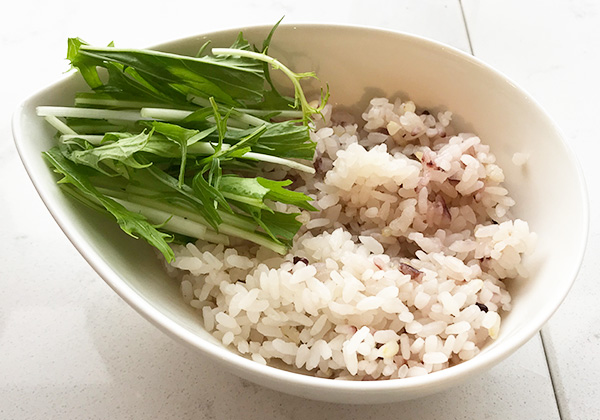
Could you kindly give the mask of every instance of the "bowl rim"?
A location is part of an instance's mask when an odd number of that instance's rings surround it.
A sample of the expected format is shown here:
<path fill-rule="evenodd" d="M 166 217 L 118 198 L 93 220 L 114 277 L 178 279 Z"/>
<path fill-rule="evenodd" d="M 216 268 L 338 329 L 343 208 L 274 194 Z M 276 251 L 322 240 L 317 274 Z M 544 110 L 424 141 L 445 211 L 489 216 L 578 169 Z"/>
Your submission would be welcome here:
<path fill-rule="evenodd" d="M 438 50 L 479 67 L 506 82 L 527 99 L 561 141 L 567 152 L 567 157 L 576 173 L 579 183 L 578 187 L 583 206 L 581 216 L 583 231 L 576 253 L 577 264 L 570 269 L 569 281 L 563 281 L 561 293 L 554 293 L 555 301 L 551 311 L 539 315 L 505 339 L 502 346 L 489 350 L 457 365 L 426 375 L 407 378 L 376 381 L 342 381 L 316 377 L 257 363 L 219 345 L 209 342 L 185 328 L 157 309 L 153 305 L 125 283 L 121 278 L 87 243 L 70 220 L 63 217 L 60 204 L 40 186 L 35 175 L 34 164 L 24 149 L 25 139 L 20 127 L 24 109 L 40 95 L 53 90 L 59 85 L 78 77 L 77 73 L 67 74 L 48 86 L 32 94 L 18 105 L 12 116 L 12 132 L 15 145 L 24 166 L 37 192 L 54 219 L 74 246 L 87 262 L 112 289 L 135 310 L 159 329 L 178 341 L 238 370 L 252 372 L 254 377 L 267 376 L 276 381 L 325 390 L 334 389 L 353 391 L 370 394 L 385 391 L 395 391 L 440 388 L 459 379 L 465 379 L 491 367 L 508 357 L 533 337 L 554 314 L 569 292 L 581 267 L 589 233 L 589 199 L 583 171 L 575 153 L 558 126 L 541 105 L 513 80 L 480 59 L 457 48 L 426 37 L 401 31 L 366 25 L 331 23 L 309 23 L 293 22 L 280 24 L 279 29 L 331 29 L 360 31 L 397 37 L 405 42 L 417 43 L 424 47 Z M 146 48 L 158 49 L 192 41 L 200 37 L 220 36 L 230 33 L 249 30 L 269 32 L 271 25 L 249 25 L 241 27 L 228 27 L 224 29 L 168 40 Z"/>

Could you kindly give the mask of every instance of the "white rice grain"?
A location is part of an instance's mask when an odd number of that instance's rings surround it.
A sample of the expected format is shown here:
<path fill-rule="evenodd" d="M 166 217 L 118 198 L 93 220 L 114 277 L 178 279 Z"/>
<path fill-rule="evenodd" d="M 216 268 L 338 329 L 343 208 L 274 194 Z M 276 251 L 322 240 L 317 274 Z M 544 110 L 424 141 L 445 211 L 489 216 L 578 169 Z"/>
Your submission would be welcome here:
<path fill-rule="evenodd" d="M 374 97 L 362 115 L 365 124 L 358 125 L 350 115 L 334 113 L 329 105 L 324 108 L 309 136 L 316 142 L 316 175 L 294 174 L 294 187 L 314 200 L 317 213 L 301 210 L 297 220 L 303 224 L 287 256 L 280 256 L 267 249 L 236 240 L 229 246 L 199 242 L 173 246 L 176 258 L 166 271 L 179 278 L 183 300 L 196 309 L 206 330 L 212 332 L 217 340 L 260 364 L 285 363 L 319 377 L 362 380 L 394 379 L 428 374 L 477 356 L 481 349 L 500 334 L 502 311 L 510 310 L 512 300 L 503 279 L 528 276 L 524 256 L 534 248 L 535 237 L 524 220 L 511 220 L 514 201 L 504 184 L 504 174 L 490 148 L 470 132 L 457 134 L 449 110 L 433 114 L 418 112 L 414 102 Z M 265 165 L 263 177 L 286 180 L 288 172 L 274 165 Z M 273 209 L 282 212 L 298 211 L 294 206 L 274 202 Z M 526 165 L 527 153 L 514 153 L 513 164 Z"/>

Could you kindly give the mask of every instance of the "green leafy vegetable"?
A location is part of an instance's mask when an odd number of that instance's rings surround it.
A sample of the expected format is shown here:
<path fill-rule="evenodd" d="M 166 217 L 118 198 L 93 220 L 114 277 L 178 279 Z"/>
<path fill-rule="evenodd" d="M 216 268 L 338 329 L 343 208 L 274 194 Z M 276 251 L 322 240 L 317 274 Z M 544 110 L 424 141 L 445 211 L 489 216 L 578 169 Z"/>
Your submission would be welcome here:
<path fill-rule="evenodd" d="M 68 57 L 74 67 L 79 69 L 90 87 L 109 93 L 113 91 L 119 93 L 134 90 L 138 97 L 151 97 L 166 103 L 185 103 L 187 94 L 198 95 L 205 98 L 213 97 L 221 103 L 232 105 L 249 105 L 261 102 L 264 94 L 264 77 L 262 63 L 247 58 L 239 59 L 227 57 L 191 57 L 149 50 L 121 49 L 110 47 L 92 47 L 80 39 L 70 39 Z M 240 35 L 231 48 L 241 51 L 250 50 L 250 44 Z M 97 69 L 98 66 L 107 68 L 110 77 L 108 85 L 101 84 Z"/>
<path fill-rule="evenodd" d="M 279 61 L 269 56 L 265 53 L 259 53 L 246 50 L 231 48 L 214 48 L 212 51 L 215 55 L 240 57 L 240 59 L 247 58 L 251 58 L 271 65 L 274 69 L 278 69 L 288 76 L 294 86 L 295 96 L 294 107 L 300 106 L 303 112 L 303 121 L 308 122 L 313 114 L 320 113 L 329 96 L 329 91 L 322 92 L 322 97 L 321 106 L 313 107 L 307 100 L 301 86 L 300 81 L 307 78 L 316 78 L 315 72 L 296 73 L 292 71 Z"/>
<path fill-rule="evenodd" d="M 279 181 L 269 180 L 261 177 L 253 178 L 243 178 L 235 176 L 227 176 L 222 178 L 220 185 L 221 191 L 232 197 L 242 197 L 250 201 L 259 203 L 259 207 L 263 207 L 262 204 L 266 199 L 294 205 L 307 210 L 313 211 L 316 209 L 307 202 L 311 199 L 304 194 L 282 188 L 291 184 L 291 180 Z M 235 201 L 243 201 L 241 198 Z"/>
<path fill-rule="evenodd" d="M 165 257 L 169 262 L 173 260 L 174 256 L 173 252 L 168 245 L 171 235 L 158 231 L 155 225 L 150 224 L 144 216 L 138 213 L 129 211 L 123 206 L 114 200 L 99 192 L 85 175 L 78 167 L 65 157 L 60 148 L 54 147 L 43 154 L 54 167 L 56 171 L 64 176 L 60 182 L 72 184 L 88 198 L 98 202 L 109 212 L 114 216 L 121 229 L 131 236 L 136 238 L 141 237 L 157 248 Z"/>
<path fill-rule="evenodd" d="M 78 142 L 74 140 L 72 144 L 76 144 L 82 148 L 82 150 L 73 150 L 73 148 L 67 148 L 63 149 L 64 155 L 74 163 L 82 164 L 93 168 L 108 175 L 112 175 L 108 168 L 111 168 L 115 171 L 114 175 L 122 175 L 127 176 L 127 172 L 124 166 L 139 169 L 149 166 L 137 162 L 133 156 L 137 152 L 143 149 L 152 133 L 143 132 L 139 134 L 122 137 L 115 141 L 96 147 L 93 146 L 83 140 Z M 100 165 L 104 161 L 108 169 L 103 169 Z"/>
<path fill-rule="evenodd" d="M 278 21 L 258 51 L 240 33 L 229 49 L 212 49 L 213 55 L 207 54 L 208 42 L 201 46 L 196 57 L 156 51 L 91 46 L 78 38 L 69 39 L 67 56 L 73 68 L 78 69 L 92 91 L 77 93 L 74 107 L 38 107 L 38 113 L 58 130 L 59 145 L 44 153 L 46 160 L 63 177 L 59 182 L 67 194 L 90 207 L 113 217 L 124 231 L 153 245 L 171 262 L 173 254 L 169 241 L 199 239 L 227 245 L 231 236 L 247 240 L 285 254 L 302 223 L 296 220 L 299 209 L 310 211 L 315 210 L 306 194 L 290 190 L 291 180 L 269 180 L 262 163 L 281 165 L 291 170 L 313 173 L 312 161 L 316 145 L 310 139 L 309 124 L 313 115 L 320 113 L 329 93 L 322 93 L 320 105 L 314 106 L 308 102 L 300 84 L 302 79 L 316 76 L 312 73 L 295 73 L 267 54 Z M 268 74 L 271 68 L 283 71 L 291 80 L 295 93 L 293 99 L 280 95 Z M 287 205 L 291 212 L 276 211 Z"/>

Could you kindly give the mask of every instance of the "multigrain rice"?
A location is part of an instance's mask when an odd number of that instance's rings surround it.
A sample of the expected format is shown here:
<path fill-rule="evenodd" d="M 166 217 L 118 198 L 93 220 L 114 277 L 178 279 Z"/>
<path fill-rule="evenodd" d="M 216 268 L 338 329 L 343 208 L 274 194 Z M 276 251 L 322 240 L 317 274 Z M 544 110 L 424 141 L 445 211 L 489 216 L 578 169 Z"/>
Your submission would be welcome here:
<path fill-rule="evenodd" d="M 536 238 L 525 221 L 511 218 L 510 209 L 514 204 L 503 184 L 504 175 L 489 147 L 473 134 L 455 132 L 450 111 L 431 114 L 409 101 L 374 98 L 361 116 L 365 123 L 361 128 L 346 114 L 338 117 L 328 105 L 311 133 L 316 145 L 315 166 L 318 174 L 288 173 L 277 167 L 267 168 L 265 175 L 275 179 L 294 177 L 296 190 L 310 195 L 318 212 L 302 212 L 298 219 L 305 223 L 288 255 L 280 256 L 243 240 L 228 247 L 200 242 L 174 247 L 176 259 L 167 270 L 180 279 L 183 299 L 196 309 L 206 328 L 227 347 L 261 364 L 277 364 L 325 378 L 360 380 L 390 379 L 420 376 L 452 366 L 475 357 L 489 340 L 498 337 L 502 313 L 511 309 L 511 299 L 503 280 L 528 277 L 521 258 L 532 249 Z M 514 155 L 515 165 L 526 165 L 526 155 Z"/>

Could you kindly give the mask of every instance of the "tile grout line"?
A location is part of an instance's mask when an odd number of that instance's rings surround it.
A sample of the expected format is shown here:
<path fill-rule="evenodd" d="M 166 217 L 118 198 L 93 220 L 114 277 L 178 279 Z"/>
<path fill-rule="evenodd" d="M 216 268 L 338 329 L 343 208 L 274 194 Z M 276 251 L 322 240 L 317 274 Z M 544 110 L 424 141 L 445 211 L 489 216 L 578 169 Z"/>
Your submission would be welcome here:
<path fill-rule="evenodd" d="M 559 417 L 560 420 L 570 420 L 566 407 L 561 404 L 561 399 L 558 392 L 555 379 L 555 373 L 552 368 L 549 359 L 549 345 L 545 341 L 543 333 L 541 329 L 539 332 L 542 349 L 544 353 L 544 357 L 549 374 L 551 384 Z M 466 34 L 471 55 L 475 56 L 473 46 L 463 4 L 463 0 L 458 0 L 459 5 Z"/>
<path fill-rule="evenodd" d="M 544 354 L 555 398 L 558 410 L 559 416 L 561 420 L 567 420 L 572 419 L 568 411 L 568 407 L 563 405 L 561 402 L 562 398 L 559 394 L 557 387 L 558 372 L 554 372 L 549 356 L 551 348 L 551 344 L 546 342 L 544 333 L 542 328 L 539 333 Z"/>
<path fill-rule="evenodd" d="M 459 5 L 461 12 L 463 22 L 468 42 L 469 48 L 471 55 L 475 56 L 473 47 L 467 22 L 464 9 L 462 2 L 462 0 L 458 0 Z"/>

